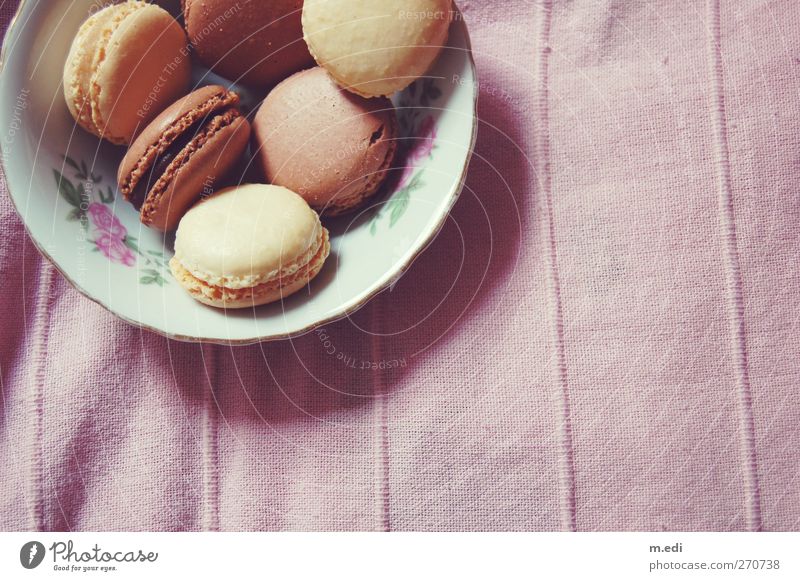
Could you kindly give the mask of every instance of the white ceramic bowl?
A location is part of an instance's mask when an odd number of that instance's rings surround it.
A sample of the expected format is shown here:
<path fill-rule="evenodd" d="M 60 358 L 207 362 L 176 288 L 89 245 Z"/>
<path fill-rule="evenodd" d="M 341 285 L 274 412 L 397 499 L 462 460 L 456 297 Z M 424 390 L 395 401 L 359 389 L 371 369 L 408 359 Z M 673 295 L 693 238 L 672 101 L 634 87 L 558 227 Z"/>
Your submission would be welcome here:
<path fill-rule="evenodd" d="M 306 290 L 274 305 L 226 313 L 194 302 L 173 280 L 166 264 L 172 254 L 172 238 L 141 226 L 136 211 L 116 193 L 114 180 L 123 149 L 104 143 L 76 127 L 65 105 L 61 85 L 61 73 L 72 38 L 84 19 L 100 4 L 97 0 L 24 0 L 4 40 L 0 84 L 0 122 L 3 128 L 2 161 L 11 197 L 35 245 L 81 293 L 129 323 L 181 340 L 241 344 L 296 336 L 351 313 L 398 279 L 439 231 L 462 188 L 475 137 L 477 84 L 466 25 L 460 16 L 453 21 L 449 44 L 429 74 L 395 98 L 407 147 L 401 178 L 370 208 L 357 215 L 327 222 L 332 234 L 332 255 L 321 273 Z M 243 90 L 245 103 L 254 107 L 263 96 Z M 221 81 L 198 69 L 195 76 L 200 84 Z"/>

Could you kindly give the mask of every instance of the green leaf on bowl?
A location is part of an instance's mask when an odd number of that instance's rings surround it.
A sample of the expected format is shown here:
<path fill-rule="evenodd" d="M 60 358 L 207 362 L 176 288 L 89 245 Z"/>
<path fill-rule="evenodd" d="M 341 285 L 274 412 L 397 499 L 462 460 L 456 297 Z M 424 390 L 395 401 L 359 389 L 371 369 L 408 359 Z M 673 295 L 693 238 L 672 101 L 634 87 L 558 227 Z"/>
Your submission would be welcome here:
<path fill-rule="evenodd" d="M 394 227 L 407 210 L 409 205 L 410 199 L 409 193 L 410 185 L 408 187 L 404 188 L 394 196 L 391 203 L 390 218 L 389 227 Z"/>
<path fill-rule="evenodd" d="M 107 188 L 107 194 L 104 194 L 103 190 L 99 188 L 99 195 L 101 202 L 105 204 L 111 204 L 114 200 L 114 193 L 109 185 Z"/>
<path fill-rule="evenodd" d="M 380 210 L 378 210 L 372 219 L 369 232 L 372 236 L 376 235 L 378 222 L 381 221 L 387 212 L 389 213 L 389 228 L 393 228 L 403 216 L 407 210 L 410 204 L 410 195 L 412 191 L 423 185 L 421 179 L 422 171 L 419 171 L 406 186 L 396 192 Z"/>
<path fill-rule="evenodd" d="M 80 222 L 84 220 L 87 215 L 82 211 L 80 207 L 72 209 L 67 216 L 67 221 L 76 222 Z"/>
<path fill-rule="evenodd" d="M 80 163 L 66 155 L 62 155 L 63 158 L 66 164 L 70 166 L 75 172 L 78 179 L 85 181 L 90 181 L 94 183 L 98 183 L 102 180 L 102 176 L 94 174 L 89 168 L 85 161 L 81 159 Z"/>
<path fill-rule="evenodd" d="M 79 184 L 76 189 L 79 197 L 81 201 L 81 208 L 86 207 L 88 208 L 89 205 L 92 201 L 91 195 L 89 191 L 87 191 L 83 184 Z"/>
<path fill-rule="evenodd" d="M 75 170 L 76 172 L 80 172 L 81 170 L 79 164 L 74 160 L 65 154 L 63 157 L 65 161 L 65 163 Z"/>
<path fill-rule="evenodd" d="M 138 254 L 141 254 L 137 243 L 136 242 L 136 238 L 129 235 L 123 239 L 124 244 L 129 248 Z"/>
<path fill-rule="evenodd" d="M 78 190 L 70 181 L 57 170 L 53 170 L 59 192 L 64 199 L 71 205 L 76 208 L 80 208 L 83 194 L 83 188 L 81 187 L 81 194 Z"/>
<path fill-rule="evenodd" d="M 156 284 L 161 287 L 162 287 L 168 282 L 163 276 L 160 272 L 154 269 L 145 269 L 140 272 L 144 273 L 144 276 L 140 277 L 140 284 L 147 285 Z"/>

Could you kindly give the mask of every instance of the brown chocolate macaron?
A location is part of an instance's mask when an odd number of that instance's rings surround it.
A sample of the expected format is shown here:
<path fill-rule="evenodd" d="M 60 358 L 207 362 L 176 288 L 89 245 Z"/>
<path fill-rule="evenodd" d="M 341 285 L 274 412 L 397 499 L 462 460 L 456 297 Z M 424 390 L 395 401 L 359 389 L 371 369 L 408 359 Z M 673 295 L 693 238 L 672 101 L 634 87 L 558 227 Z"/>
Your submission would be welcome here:
<path fill-rule="evenodd" d="M 358 208 L 380 188 L 393 161 L 397 147 L 397 118 L 392 102 L 385 98 L 367 99 L 341 89 L 324 69 L 317 67 L 296 74 L 279 84 L 267 97 L 253 120 L 253 140 L 254 162 L 268 183 L 283 186 L 301 195 L 311 207 L 330 216 L 339 215 Z"/>
<path fill-rule="evenodd" d="M 250 135 L 250 125 L 238 109 L 239 99 L 238 95 L 220 86 L 207 86 L 193 92 L 174 103 L 163 112 L 139 134 L 121 162 L 117 176 L 119 188 L 124 197 L 139 210 L 142 223 L 162 231 L 175 230 L 183 214 L 204 194 L 209 194 L 219 186 L 219 182 L 237 164 L 246 148 Z"/>
<path fill-rule="evenodd" d="M 314 61 L 303 38 L 301 18 L 302 14 L 303 0 L 251 0 L 243 2 L 239 0 L 183 0 L 185 27 L 198 60 L 215 72 L 231 80 L 252 86 L 265 87 L 274 85 L 293 73 L 313 65 Z"/>

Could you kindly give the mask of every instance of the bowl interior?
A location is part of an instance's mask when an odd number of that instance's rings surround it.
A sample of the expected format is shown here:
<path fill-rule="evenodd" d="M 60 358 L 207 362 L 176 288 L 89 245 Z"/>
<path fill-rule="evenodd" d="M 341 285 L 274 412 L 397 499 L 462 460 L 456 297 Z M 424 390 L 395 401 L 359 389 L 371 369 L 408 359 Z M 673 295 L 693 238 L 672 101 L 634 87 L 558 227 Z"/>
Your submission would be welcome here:
<path fill-rule="evenodd" d="M 136 211 L 121 198 L 115 187 L 116 168 L 125 150 L 100 141 L 75 126 L 64 102 L 60 76 L 73 35 L 98 3 L 87 0 L 54 0 L 39 2 L 25 0 L 4 44 L 0 115 L 5 132 L 2 142 L 2 159 L 11 196 L 34 242 L 79 291 L 129 322 L 181 340 L 244 343 L 297 335 L 352 312 L 399 277 L 439 230 L 461 189 L 474 138 L 476 83 L 466 27 L 461 17 L 454 20 L 448 45 L 430 73 L 394 98 L 401 124 L 401 153 L 385 187 L 369 207 L 354 215 L 325 222 L 332 235 L 332 254 L 325 267 L 308 288 L 282 302 L 260 308 L 226 312 L 201 305 L 190 298 L 172 278 L 167 264 L 172 255 L 173 238 L 141 226 Z M 224 81 L 242 94 L 246 110 L 256 108 L 263 95 Z M 194 78 L 199 86 L 222 80 L 197 67 Z"/>

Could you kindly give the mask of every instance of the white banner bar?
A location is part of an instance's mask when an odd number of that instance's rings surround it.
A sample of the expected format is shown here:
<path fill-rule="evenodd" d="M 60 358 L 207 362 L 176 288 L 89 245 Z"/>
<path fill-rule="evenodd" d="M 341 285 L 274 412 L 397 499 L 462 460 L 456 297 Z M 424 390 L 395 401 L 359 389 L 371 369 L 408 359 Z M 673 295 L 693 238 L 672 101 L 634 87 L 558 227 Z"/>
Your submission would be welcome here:
<path fill-rule="evenodd" d="M 240 576 L 244 578 L 337 580 L 432 579 L 613 579 L 617 580 L 670 579 L 724 580 L 733 579 L 800 579 L 798 533 L 423 533 L 231 533 L 209 534 L 173 533 L 0 533 L 0 579 L 14 580 L 59 578 L 64 579 L 184 579 L 193 574 L 205 579 L 214 576 Z"/>

